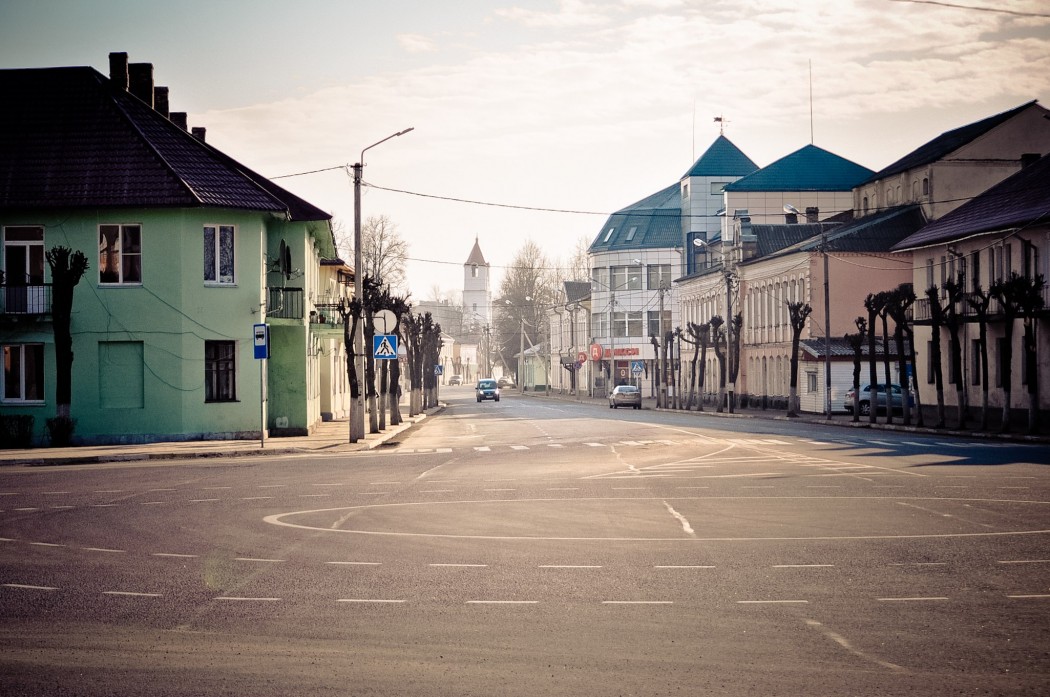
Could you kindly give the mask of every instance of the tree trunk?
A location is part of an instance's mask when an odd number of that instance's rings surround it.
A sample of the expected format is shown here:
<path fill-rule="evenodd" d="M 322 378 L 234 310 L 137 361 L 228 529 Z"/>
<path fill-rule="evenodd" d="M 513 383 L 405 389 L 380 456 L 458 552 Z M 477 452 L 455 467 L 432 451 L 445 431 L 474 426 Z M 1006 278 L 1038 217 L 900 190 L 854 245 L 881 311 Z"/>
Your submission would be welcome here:
<path fill-rule="evenodd" d="M 869 308 L 868 328 L 869 364 L 869 382 L 870 386 L 869 399 L 869 422 L 872 424 L 877 424 L 878 384 L 876 350 L 876 323 L 877 313 Z"/>

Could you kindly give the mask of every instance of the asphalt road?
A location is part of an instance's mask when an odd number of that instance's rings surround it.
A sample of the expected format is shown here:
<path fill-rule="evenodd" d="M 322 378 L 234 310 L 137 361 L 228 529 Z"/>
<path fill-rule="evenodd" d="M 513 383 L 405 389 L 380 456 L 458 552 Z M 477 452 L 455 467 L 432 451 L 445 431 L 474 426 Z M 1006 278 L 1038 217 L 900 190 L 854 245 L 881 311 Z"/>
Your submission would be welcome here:
<path fill-rule="evenodd" d="M 505 394 L 501 402 L 476 404 L 469 387 L 444 390 L 450 408 L 378 451 L 339 455 L 0 469 L 0 693 L 7 695 L 699 695 L 1045 695 L 1050 679 L 1050 456 L 1045 446 L 958 440 L 775 422 L 605 408 Z"/>

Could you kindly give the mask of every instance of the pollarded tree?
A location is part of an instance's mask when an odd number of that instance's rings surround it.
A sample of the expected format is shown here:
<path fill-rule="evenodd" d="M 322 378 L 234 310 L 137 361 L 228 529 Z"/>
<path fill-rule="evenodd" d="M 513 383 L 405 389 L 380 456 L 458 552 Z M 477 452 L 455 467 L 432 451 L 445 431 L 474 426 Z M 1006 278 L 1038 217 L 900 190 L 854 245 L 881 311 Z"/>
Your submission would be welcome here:
<path fill-rule="evenodd" d="M 908 325 L 908 318 L 909 310 L 916 300 L 911 284 L 903 284 L 889 293 L 886 311 L 894 321 L 894 339 L 898 363 L 898 374 L 901 380 L 902 398 L 902 418 L 905 425 L 911 425 L 911 388 L 907 368 L 908 362 L 905 350 L 905 330 Z"/>
<path fill-rule="evenodd" d="M 854 320 L 859 332 L 854 334 L 848 333 L 843 337 L 853 352 L 853 422 L 859 422 L 860 384 L 860 378 L 862 366 L 863 348 L 867 333 L 867 320 L 863 317 L 858 317 Z"/>
<path fill-rule="evenodd" d="M 980 430 L 987 430 L 988 426 L 989 398 L 989 365 L 987 343 L 988 313 L 991 300 L 991 294 L 979 287 L 974 289 L 973 293 L 966 297 L 967 304 L 973 309 L 978 321 L 981 380 L 982 390 L 982 404 Z"/>
<path fill-rule="evenodd" d="M 885 295 L 882 291 L 878 293 L 869 293 L 865 300 L 865 308 L 868 312 L 867 323 L 867 331 L 869 370 L 869 382 L 870 388 L 868 404 L 869 412 L 869 422 L 875 424 L 877 419 L 878 391 L 878 384 L 876 350 L 876 321 L 885 303 Z"/>
<path fill-rule="evenodd" d="M 931 344 L 931 360 L 936 392 L 937 410 L 937 421 L 934 428 L 945 428 L 945 410 L 943 380 L 941 339 L 941 329 L 944 324 L 944 311 L 940 301 L 940 289 L 935 284 L 925 291 L 929 303 L 932 339 Z"/>
<path fill-rule="evenodd" d="M 71 319 L 74 289 L 88 269 L 88 261 L 83 252 L 62 246 L 56 246 L 45 253 L 52 274 L 52 321 L 55 345 L 56 363 L 56 419 L 67 419 L 68 428 L 67 437 L 73 432 L 70 413 L 72 386 L 72 366 L 74 358 L 71 330 Z"/>
<path fill-rule="evenodd" d="M 995 281 L 988 292 L 1000 302 L 1004 317 L 1004 349 L 1001 359 L 1004 393 L 1004 403 L 1001 428 L 1005 433 L 1009 428 L 1012 388 L 1013 329 L 1016 320 L 1019 316 L 1024 319 L 1023 351 L 1029 389 L 1029 429 L 1037 427 L 1037 384 L 1034 323 L 1036 314 L 1043 306 L 1041 292 L 1045 282 L 1041 274 L 1034 277 L 1022 276 L 1013 271 L 1009 278 Z"/>
<path fill-rule="evenodd" d="M 806 322 L 812 311 L 812 307 L 808 303 L 798 302 L 786 302 L 789 314 L 789 320 L 792 332 L 791 347 L 789 395 L 787 417 L 796 417 L 798 413 L 798 377 L 799 347 L 801 334 L 805 327 Z M 830 355 L 825 359 L 830 361 Z"/>
<path fill-rule="evenodd" d="M 725 344 L 725 332 L 722 325 L 726 324 L 720 315 L 715 315 L 709 322 L 711 328 L 713 349 L 719 366 L 719 387 L 717 407 L 716 411 L 720 414 L 723 410 L 726 398 L 726 391 L 727 387 L 726 382 L 727 374 L 726 357 L 723 349 Z"/>

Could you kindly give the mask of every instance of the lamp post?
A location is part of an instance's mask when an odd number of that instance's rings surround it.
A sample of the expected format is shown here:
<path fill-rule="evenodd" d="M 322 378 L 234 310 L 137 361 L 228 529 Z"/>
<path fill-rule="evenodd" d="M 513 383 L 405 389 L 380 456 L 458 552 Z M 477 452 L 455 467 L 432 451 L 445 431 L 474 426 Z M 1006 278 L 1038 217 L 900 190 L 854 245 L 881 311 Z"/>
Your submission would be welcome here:
<path fill-rule="evenodd" d="M 353 167 L 355 220 L 354 221 L 354 293 L 359 302 L 363 302 L 361 203 L 361 186 L 365 152 L 391 139 L 413 131 L 413 126 L 391 135 L 363 149 L 358 162 Z M 364 377 L 363 316 L 356 323 L 353 339 L 354 361 L 359 387 L 351 412 L 349 431 L 349 442 L 355 443 L 364 437 L 364 392 L 363 385 Z"/>
<path fill-rule="evenodd" d="M 822 231 L 819 249 L 823 257 L 823 280 L 824 302 L 825 356 L 825 407 L 826 419 L 830 420 L 832 416 L 831 379 L 831 360 L 830 301 L 829 272 L 829 262 L 827 234 Z M 800 213 L 796 207 L 786 203 L 783 207 L 784 212 L 797 217 Z M 807 216 L 811 210 L 807 208 Z"/>
<path fill-rule="evenodd" d="M 733 271 L 729 268 L 731 249 L 729 255 L 725 250 L 726 241 L 723 236 L 722 244 L 724 249 L 720 252 L 722 259 L 722 272 L 726 286 L 726 316 L 724 324 L 726 337 L 726 373 L 727 405 L 729 413 L 734 413 L 734 401 L 735 383 L 733 379 L 733 337 L 732 298 L 733 284 L 736 279 Z M 709 247 L 708 243 L 696 237 L 692 243 L 697 247 Z M 723 215 L 725 210 L 721 210 L 718 215 Z"/>

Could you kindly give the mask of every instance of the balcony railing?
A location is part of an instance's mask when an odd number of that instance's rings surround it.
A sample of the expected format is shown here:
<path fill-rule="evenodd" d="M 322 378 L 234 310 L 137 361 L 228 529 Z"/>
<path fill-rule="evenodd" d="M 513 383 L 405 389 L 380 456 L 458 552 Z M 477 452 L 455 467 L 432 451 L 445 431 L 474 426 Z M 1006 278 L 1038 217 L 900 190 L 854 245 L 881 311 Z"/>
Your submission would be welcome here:
<path fill-rule="evenodd" d="M 267 318 L 284 319 L 294 319 L 299 320 L 304 317 L 304 293 L 303 288 L 269 287 L 266 314 Z"/>
<path fill-rule="evenodd" d="M 11 285 L 5 284 L 0 286 L 0 314 L 7 316 L 31 316 L 50 315 L 52 310 L 52 284 L 18 285 Z"/>

